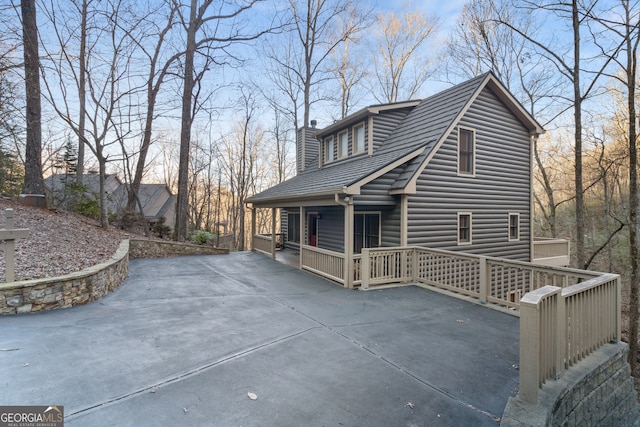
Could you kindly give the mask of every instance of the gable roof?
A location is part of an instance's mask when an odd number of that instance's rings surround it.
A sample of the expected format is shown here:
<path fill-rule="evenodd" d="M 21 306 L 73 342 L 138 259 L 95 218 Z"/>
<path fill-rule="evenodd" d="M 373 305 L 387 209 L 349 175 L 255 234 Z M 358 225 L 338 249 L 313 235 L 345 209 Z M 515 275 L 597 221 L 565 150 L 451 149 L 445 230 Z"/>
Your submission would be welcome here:
<path fill-rule="evenodd" d="M 370 156 L 363 155 L 350 158 L 342 162 L 326 165 L 320 169 L 310 170 L 247 199 L 251 203 L 272 203 L 339 194 L 358 194 L 362 186 L 392 169 L 405 165 L 403 170 L 390 189 L 392 194 L 415 191 L 415 181 L 428 162 L 484 88 L 489 87 L 519 119 L 532 135 L 542 134 L 544 130 L 539 124 L 515 99 L 491 72 L 488 72 L 422 100 L 403 120 L 375 152 Z M 354 117 L 348 117 L 329 127 L 335 130 L 342 124 L 352 121 Z M 324 130 L 317 133 L 323 134 Z"/>

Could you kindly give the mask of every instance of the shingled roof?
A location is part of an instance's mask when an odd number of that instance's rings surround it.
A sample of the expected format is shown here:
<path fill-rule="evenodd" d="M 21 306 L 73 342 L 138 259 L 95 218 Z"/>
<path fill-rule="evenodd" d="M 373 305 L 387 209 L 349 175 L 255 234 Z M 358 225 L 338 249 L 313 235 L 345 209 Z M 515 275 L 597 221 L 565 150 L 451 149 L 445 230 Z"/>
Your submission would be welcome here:
<path fill-rule="evenodd" d="M 532 134 L 544 133 L 543 129 L 509 93 L 493 74 L 489 72 L 452 87 L 422 100 L 400 123 L 397 127 L 372 155 L 354 156 L 343 161 L 325 165 L 321 168 L 309 169 L 286 181 L 247 199 L 247 202 L 258 204 L 277 204 L 286 205 L 287 201 L 311 199 L 336 194 L 359 194 L 360 187 L 395 168 L 404 165 L 404 169 L 390 189 L 391 193 L 404 191 L 425 167 L 432 153 L 440 146 L 481 91 L 488 85 L 523 122 Z M 340 122 L 349 123 L 352 117 L 348 117 L 330 127 L 337 128 Z"/>

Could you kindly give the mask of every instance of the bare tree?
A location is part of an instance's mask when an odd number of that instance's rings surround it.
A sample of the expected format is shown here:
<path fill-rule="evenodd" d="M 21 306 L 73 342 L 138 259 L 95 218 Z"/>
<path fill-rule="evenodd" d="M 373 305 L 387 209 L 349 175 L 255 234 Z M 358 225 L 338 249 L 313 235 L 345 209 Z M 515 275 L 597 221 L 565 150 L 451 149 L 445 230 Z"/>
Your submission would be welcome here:
<path fill-rule="evenodd" d="M 377 18 L 377 36 L 375 48 L 373 52 L 375 82 L 370 89 L 372 94 L 380 103 L 389 103 L 414 97 L 424 83 L 433 73 L 432 65 L 427 55 L 421 54 L 421 49 L 430 37 L 434 35 L 437 24 L 437 19 L 418 12 L 407 12 L 399 17 L 394 13 L 386 14 L 379 14 Z"/>
<path fill-rule="evenodd" d="M 512 30 L 514 36 L 522 37 L 535 49 L 537 54 L 541 55 L 553 65 L 559 74 L 563 76 L 570 85 L 572 96 L 568 97 L 573 109 L 574 143 L 574 156 L 575 220 L 576 261 L 579 267 L 584 268 L 586 259 L 585 238 L 586 211 L 584 196 L 585 186 L 583 180 L 583 105 L 585 100 L 592 96 L 597 88 L 596 84 L 622 46 L 614 46 L 611 51 L 611 55 L 600 59 L 588 73 L 590 79 L 585 82 L 581 79 L 586 73 L 582 66 L 586 65 L 582 62 L 581 48 L 585 40 L 581 38 L 587 22 L 596 14 L 595 8 L 598 0 L 589 0 L 584 2 L 577 0 L 565 3 L 548 2 L 544 0 L 538 1 L 512 2 L 512 7 L 521 8 L 538 13 L 548 14 L 550 18 L 560 19 L 570 24 L 572 38 L 570 48 L 571 55 L 564 55 L 562 51 L 556 42 L 544 40 L 528 34 L 508 19 L 499 14 L 494 21 Z M 595 63 L 593 57 L 590 62 Z"/>
<path fill-rule="evenodd" d="M 148 75 L 146 79 L 146 110 L 144 114 L 144 127 L 142 135 L 142 140 L 139 146 L 135 174 L 130 184 L 128 197 L 127 210 L 134 211 L 136 203 L 139 204 L 138 193 L 147 165 L 147 157 L 153 141 L 153 124 L 156 117 L 156 105 L 160 90 L 172 66 L 181 56 L 183 52 L 177 52 L 167 57 L 163 53 L 166 48 L 167 37 L 175 25 L 176 4 L 168 0 L 147 13 L 148 19 L 144 20 L 146 30 L 142 32 L 143 39 L 139 39 L 140 32 L 133 33 L 126 31 L 138 46 L 148 63 Z M 149 46 L 145 43 L 145 39 L 154 37 L 156 42 Z M 166 10 L 166 14 L 161 13 Z"/>
<path fill-rule="evenodd" d="M 338 49 L 333 53 L 334 61 L 334 74 L 339 85 L 340 95 L 340 115 L 337 119 L 341 119 L 349 115 L 355 105 L 364 98 L 366 91 L 361 89 L 359 96 L 356 89 L 361 85 L 368 74 L 367 69 L 362 59 L 364 55 L 359 55 L 353 52 L 354 41 L 350 40 L 346 40 L 343 44 L 342 49 Z"/>
<path fill-rule="evenodd" d="M 44 194 L 44 183 L 42 174 L 41 151 L 42 153 L 41 134 L 40 66 L 38 48 L 38 29 L 36 21 L 36 11 L 35 0 L 21 0 L 23 45 L 26 98 L 26 144 L 24 182 L 23 192 L 27 194 Z"/>
<path fill-rule="evenodd" d="M 327 87 L 323 84 L 333 78 L 332 70 L 331 55 L 343 42 L 352 38 L 361 31 L 369 13 L 358 8 L 355 3 L 348 0 L 287 0 L 291 15 L 292 31 L 288 33 L 285 42 L 280 37 L 267 42 L 265 48 L 267 57 L 270 62 L 270 78 L 292 105 L 287 108 L 293 118 L 295 128 L 301 126 L 308 127 L 310 120 L 310 109 L 313 104 L 330 98 Z M 302 109 L 302 119 L 300 124 L 299 109 Z"/>
<path fill-rule="evenodd" d="M 272 29 L 248 30 L 240 25 L 240 18 L 250 10 L 260 0 L 249 0 L 238 4 L 230 2 L 217 3 L 212 0 L 191 0 L 185 11 L 182 6 L 177 8 L 177 14 L 186 36 L 183 60 L 183 82 L 181 117 L 180 150 L 178 174 L 178 189 L 176 213 L 176 223 L 174 229 L 174 240 L 182 240 L 186 239 L 188 216 L 188 178 L 191 129 L 197 109 L 193 104 L 194 90 L 206 72 L 214 64 L 222 67 L 231 57 L 229 47 L 235 43 L 254 40 Z M 200 59 L 200 67 L 196 70 L 196 56 Z M 219 57 L 214 56 L 216 52 L 220 53 Z"/>
<path fill-rule="evenodd" d="M 617 64 L 622 73 L 613 73 L 609 76 L 621 83 L 626 93 L 626 132 L 629 163 L 628 220 L 630 275 L 629 328 L 629 360 L 633 374 L 638 375 L 638 367 L 640 307 L 640 228 L 638 211 L 640 207 L 640 199 L 638 186 L 637 117 L 636 111 L 638 75 L 638 66 L 637 61 L 640 38 L 640 9 L 637 3 L 626 0 L 620 0 L 621 13 L 615 15 L 609 14 L 605 17 L 594 13 L 591 17 L 606 29 L 607 33 L 613 35 L 614 45 L 622 44 L 622 54 L 619 59 L 616 51 L 611 51 L 610 47 L 601 44 L 597 33 L 591 29 L 595 39 L 602 50 L 606 54 Z"/>
<path fill-rule="evenodd" d="M 105 189 L 106 164 L 110 160 L 108 147 L 134 135 L 130 122 L 132 97 L 140 90 L 131 83 L 130 67 L 132 62 L 131 58 L 136 47 L 127 33 L 120 30 L 119 24 L 123 21 L 129 22 L 131 28 L 135 28 L 137 23 L 134 16 L 130 15 L 120 1 L 93 4 L 94 8 L 87 10 L 82 20 L 91 19 L 92 43 L 86 46 L 85 69 L 87 96 L 84 112 L 80 114 L 76 107 L 75 98 L 69 95 L 78 87 L 80 75 L 75 68 L 71 53 L 67 49 L 71 47 L 66 42 L 73 38 L 73 32 L 69 32 L 70 21 L 61 22 L 56 16 L 56 9 L 49 10 L 52 24 L 58 35 L 59 51 L 47 53 L 45 76 L 44 80 L 48 100 L 62 121 L 84 140 L 98 162 L 99 174 L 99 199 L 101 223 L 103 227 L 108 226 L 108 213 Z M 86 129 L 80 133 L 80 117 L 85 119 Z"/>

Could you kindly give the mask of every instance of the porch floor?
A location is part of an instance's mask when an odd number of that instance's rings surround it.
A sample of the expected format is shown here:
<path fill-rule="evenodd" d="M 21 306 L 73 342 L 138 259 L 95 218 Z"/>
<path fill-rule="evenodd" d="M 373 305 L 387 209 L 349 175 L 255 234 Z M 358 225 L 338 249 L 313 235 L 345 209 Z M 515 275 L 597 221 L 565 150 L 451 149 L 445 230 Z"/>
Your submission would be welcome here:
<path fill-rule="evenodd" d="M 65 406 L 65 426 L 273 426 L 291 425 L 360 426 L 496 426 L 509 398 L 518 388 L 519 318 L 414 286 L 365 292 L 348 290 L 258 253 L 241 252 L 224 255 L 131 260 L 129 278 L 113 293 L 93 304 L 38 314 L 1 317 L 0 360 L 0 401 L 4 405 L 48 404 Z"/>

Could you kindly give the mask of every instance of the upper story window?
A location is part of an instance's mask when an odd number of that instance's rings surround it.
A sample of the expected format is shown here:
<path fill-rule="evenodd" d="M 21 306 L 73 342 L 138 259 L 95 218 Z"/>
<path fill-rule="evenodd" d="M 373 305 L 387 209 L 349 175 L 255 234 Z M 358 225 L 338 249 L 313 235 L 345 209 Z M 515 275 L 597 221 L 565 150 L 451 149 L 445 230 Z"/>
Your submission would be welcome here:
<path fill-rule="evenodd" d="M 463 128 L 459 128 L 458 135 L 458 174 L 465 175 L 475 175 L 475 132 L 472 130 Z"/>
<path fill-rule="evenodd" d="M 360 124 L 353 127 L 353 146 L 354 144 L 353 152 L 356 153 L 365 152 L 365 129 L 364 124 Z"/>
<path fill-rule="evenodd" d="M 458 215 L 458 245 L 468 245 L 472 243 L 472 217 L 471 213 L 467 212 L 459 212 Z"/>
<path fill-rule="evenodd" d="M 334 160 L 334 140 L 333 136 L 330 136 L 324 139 L 324 158 L 325 162 L 330 162 Z"/>
<path fill-rule="evenodd" d="M 509 241 L 516 241 L 520 240 L 520 213 L 509 213 Z"/>
<path fill-rule="evenodd" d="M 348 131 L 344 131 L 338 134 L 338 157 L 340 158 L 347 157 L 348 155 Z"/>

